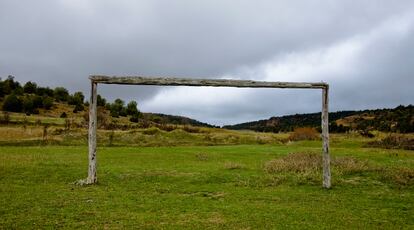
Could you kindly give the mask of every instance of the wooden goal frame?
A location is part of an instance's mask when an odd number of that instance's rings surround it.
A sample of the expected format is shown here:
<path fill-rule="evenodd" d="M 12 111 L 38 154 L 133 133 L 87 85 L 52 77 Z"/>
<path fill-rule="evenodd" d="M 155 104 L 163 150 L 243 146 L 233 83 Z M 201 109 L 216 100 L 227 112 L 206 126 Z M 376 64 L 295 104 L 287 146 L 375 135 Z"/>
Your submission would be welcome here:
<path fill-rule="evenodd" d="M 329 150 L 328 103 L 329 84 L 323 82 L 317 83 L 293 82 L 272 82 L 245 80 L 213 79 L 204 79 L 151 77 L 135 76 L 117 76 L 91 75 L 89 78 L 91 82 L 91 89 L 89 111 L 89 120 L 88 143 L 89 155 L 88 177 L 81 183 L 88 184 L 93 184 L 97 182 L 97 143 L 96 139 L 97 127 L 97 85 L 102 84 L 144 85 L 167 86 L 196 86 L 200 87 L 204 86 L 217 87 L 259 88 L 285 88 L 308 89 L 322 89 L 322 112 L 321 116 L 322 138 L 323 172 L 323 188 L 331 188 L 330 155 Z"/>

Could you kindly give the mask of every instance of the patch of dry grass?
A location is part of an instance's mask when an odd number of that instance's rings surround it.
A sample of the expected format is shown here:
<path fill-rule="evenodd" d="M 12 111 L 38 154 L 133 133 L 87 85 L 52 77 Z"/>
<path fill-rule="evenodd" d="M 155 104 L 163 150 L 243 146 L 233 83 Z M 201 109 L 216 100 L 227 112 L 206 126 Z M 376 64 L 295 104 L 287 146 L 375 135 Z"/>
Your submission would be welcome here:
<path fill-rule="evenodd" d="M 291 153 L 286 156 L 276 159 L 270 161 L 265 164 L 264 168 L 266 172 L 271 173 L 290 172 L 301 173 L 320 172 L 322 168 L 322 158 L 321 154 L 313 153 Z M 335 157 L 331 159 L 331 167 L 335 170 L 341 174 L 347 174 L 360 173 L 366 171 L 379 170 L 372 165 L 369 165 L 367 161 L 360 160 L 353 157 Z"/>
<path fill-rule="evenodd" d="M 376 177 L 385 182 L 390 182 L 402 186 L 414 185 L 414 169 L 401 167 L 393 168 L 381 167 L 373 164 L 365 160 L 361 160 L 354 157 L 347 156 L 345 157 L 333 157 L 331 160 L 331 168 L 333 172 L 337 176 L 352 175 L 366 173 L 374 173 Z M 264 166 L 264 171 L 271 175 L 277 175 L 277 177 L 272 179 L 276 180 L 277 184 L 285 180 L 284 175 L 281 174 L 292 173 L 300 181 L 318 181 L 322 170 L 322 158 L 321 154 L 313 153 L 292 153 L 282 157 L 266 162 Z"/>
<path fill-rule="evenodd" d="M 242 164 L 234 162 L 227 162 L 224 164 L 224 168 L 226 169 L 233 170 L 238 169 L 242 169 L 246 167 Z"/>
<path fill-rule="evenodd" d="M 293 172 L 299 173 L 302 172 L 317 171 L 321 169 L 321 163 L 322 161 L 320 156 L 316 154 L 310 153 L 292 153 L 278 159 L 274 159 L 266 163 L 265 164 L 264 168 L 267 173 Z"/>
<path fill-rule="evenodd" d="M 395 183 L 401 186 L 407 186 L 414 185 L 414 169 L 410 168 L 403 167 L 401 168 L 396 168 L 384 170 L 382 175 L 382 179 L 386 181 L 390 181 Z"/>
<path fill-rule="evenodd" d="M 29 127 L 25 128 L 22 126 L 9 126 L 5 127 L 1 127 L 0 138 L 0 140 L 5 141 L 25 140 L 30 139 L 37 139 L 42 138 L 43 132 L 43 127 Z"/>
<path fill-rule="evenodd" d="M 376 171 L 377 169 L 378 168 L 372 165 L 369 165 L 368 161 L 364 160 L 360 160 L 353 157 L 335 157 L 331 160 L 331 164 L 334 169 L 340 173 L 345 174 L 351 174 L 360 173 L 368 171 Z"/>
<path fill-rule="evenodd" d="M 208 154 L 204 153 L 197 153 L 195 156 L 197 160 L 202 161 L 207 161 L 209 158 Z"/>

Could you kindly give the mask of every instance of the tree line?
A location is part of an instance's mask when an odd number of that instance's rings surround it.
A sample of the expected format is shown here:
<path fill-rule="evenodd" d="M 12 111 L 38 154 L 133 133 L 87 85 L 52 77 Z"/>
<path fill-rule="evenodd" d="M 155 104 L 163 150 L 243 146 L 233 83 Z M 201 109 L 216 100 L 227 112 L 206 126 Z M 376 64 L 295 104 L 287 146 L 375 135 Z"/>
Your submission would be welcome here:
<path fill-rule="evenodd" d="M 361 110 L 363 111 L 341 111 L 329 113 L 329 132 L 342 133 L 352 130 L 361 131 L 366 131 L 375 130 L 388 132 L 410 133 L 414 132 L 414 105 L 405 106 L 401 105 L 391 109 Z M 224 126 L 223 128 L 238 130 L 252 130 L 260 132 L 289 132 L 299 127 L 313 127 L 320 131 L 321 121 L 321 113 L 311 113 L 307 114 L 299 114 L 276 117 L 272 117 L 268 119 L 243 123 L 240 124 Z M 345 126 L 341 124 L 337 124 L 337 120 L 351 116 L 355 116 L 351 123 Z"/>
<path fill-rule="evenodd" d="M 0 79 L 0 99 L 2 102 L 2 110 L 11 112 L 26 113 L 27 115 L 34 114 L 39 114 L 39 109 L 49 110 L 53 108 L 54 103 L 63 103 L 74 106 L 73 112 L 76 113 L 84 110 L 90 104 L 86 101 L 83 93 L 79 91 L 70 94 L 66 88 L 62 87 L 51 88 L 38 86 L 36 82 L 29 81 L 22 85 L 12 76 L 10 75 L 4 80 Z M 137 122 L 142 117 L 142 113 L 138 109 L 138 105 L 136 101 L 130 101 L 127 105 L 122 99 L 117 99 L 112 103 L 106 102 L 108 101 L 99 94 L 97 100 L 97 105 L 109 110 L 111 117 L 130 116 L 130 121 Z M 62 114 L 62 116 L 66 116 L 66 114 Z"/>

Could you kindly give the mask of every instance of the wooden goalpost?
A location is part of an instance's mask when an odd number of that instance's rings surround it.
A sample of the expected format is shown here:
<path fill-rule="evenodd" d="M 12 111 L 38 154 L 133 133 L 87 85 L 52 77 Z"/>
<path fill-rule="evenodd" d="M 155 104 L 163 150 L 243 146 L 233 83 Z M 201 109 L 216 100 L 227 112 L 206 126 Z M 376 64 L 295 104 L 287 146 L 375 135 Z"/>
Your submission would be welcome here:
<path fill-rule="evenodd" d="M 88 135 L 89 159 L 88 176 L 86 180 L 82 180 L 82 184 L 93 184 L 97 182 L 97 143 L 96 139 L 97 125 L 97 84 L 113 84 L 136 85 L 174 86 L 194 86 L 227 87 L 250 88 L 285 88 L 308 89 L 322 89 L 322 113 L 321 117 L 322 137 L 323 172 L 323 188 L 331 188 L 330 156 L 329 152 L 328 103 L 329 84 L 323 82 L 319 83 L 289 82 L 273 82 L 242 80 L 214 79 L 169 78 L 153 77 L 131 76 L 117 76 L 91 75 L 89 78 L 91 82 L 91 89 L 89 115 L 89 128 Z"/>

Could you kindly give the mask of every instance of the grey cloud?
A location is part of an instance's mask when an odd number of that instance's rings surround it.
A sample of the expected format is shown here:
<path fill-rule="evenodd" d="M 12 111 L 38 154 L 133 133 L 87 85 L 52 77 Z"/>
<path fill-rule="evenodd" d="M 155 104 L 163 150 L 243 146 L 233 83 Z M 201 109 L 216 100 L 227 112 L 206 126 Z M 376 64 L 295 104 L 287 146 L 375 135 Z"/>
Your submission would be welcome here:
<path fill-rule="evenodd" d="M 87 93 L 90 88 L 86 77 L 90 74 L 128 75 L 133 74 L 190 77 L 219 77 L 225 75 L 261 80 L 263 76 L 252 68 L 275 57 L 294 52 L 298 53 L 330 46 L 341 40 L 367 32 L 385 20 L 413 10 L 414 3 L 410 1 L 386 2 L 368 1 L 178 1 L 6 1 L 0 1 L 0 76 L 14 75 L 21 81 L 33 80 L 43 85 L 55 86 L 63 85 L 72 90 L 81 90 Z M 392 106 L 399 103 L 411 103 L 413 95 L 408 88 L 408 84 L 390 84 L 398 81 L 412 83 L 410 64 L 412 60 L 412 33 L 396 44 L 387 41 L 375 43 L 370 51 L 365 53 L 360 66 L 352 81 L 347 81 L 343 75 L 332 81 L 334 91 L 332 109 Z M 254 93 L 243 103 L 230 104 L 224 108 L 210 107 L 207 112 L 193 108 L 170 109 L 164 112 L 194 115 L 198 118 L 220 123 L 250 119 L 294 112 L 306 112 L 319 110 L 318 94 L 300 99 L 291 92 L 288 96 L 278 92 L 260 92 Z M 165 89 L 154 87 L 101 86 L 99 92 L 111 99 L 120 97 L 126 100 L 136 99 L 140 102 L 148 101 Z M 356 85 L 360 85 L 360 90 L 356 90 L 350 97 L 349 92 Z M 380 99 L 381 92 L 391 96 Z M 272 104 L 280 105 L 273 109 Z M 311 104 L 316 98 L 316 104 Z"/>

